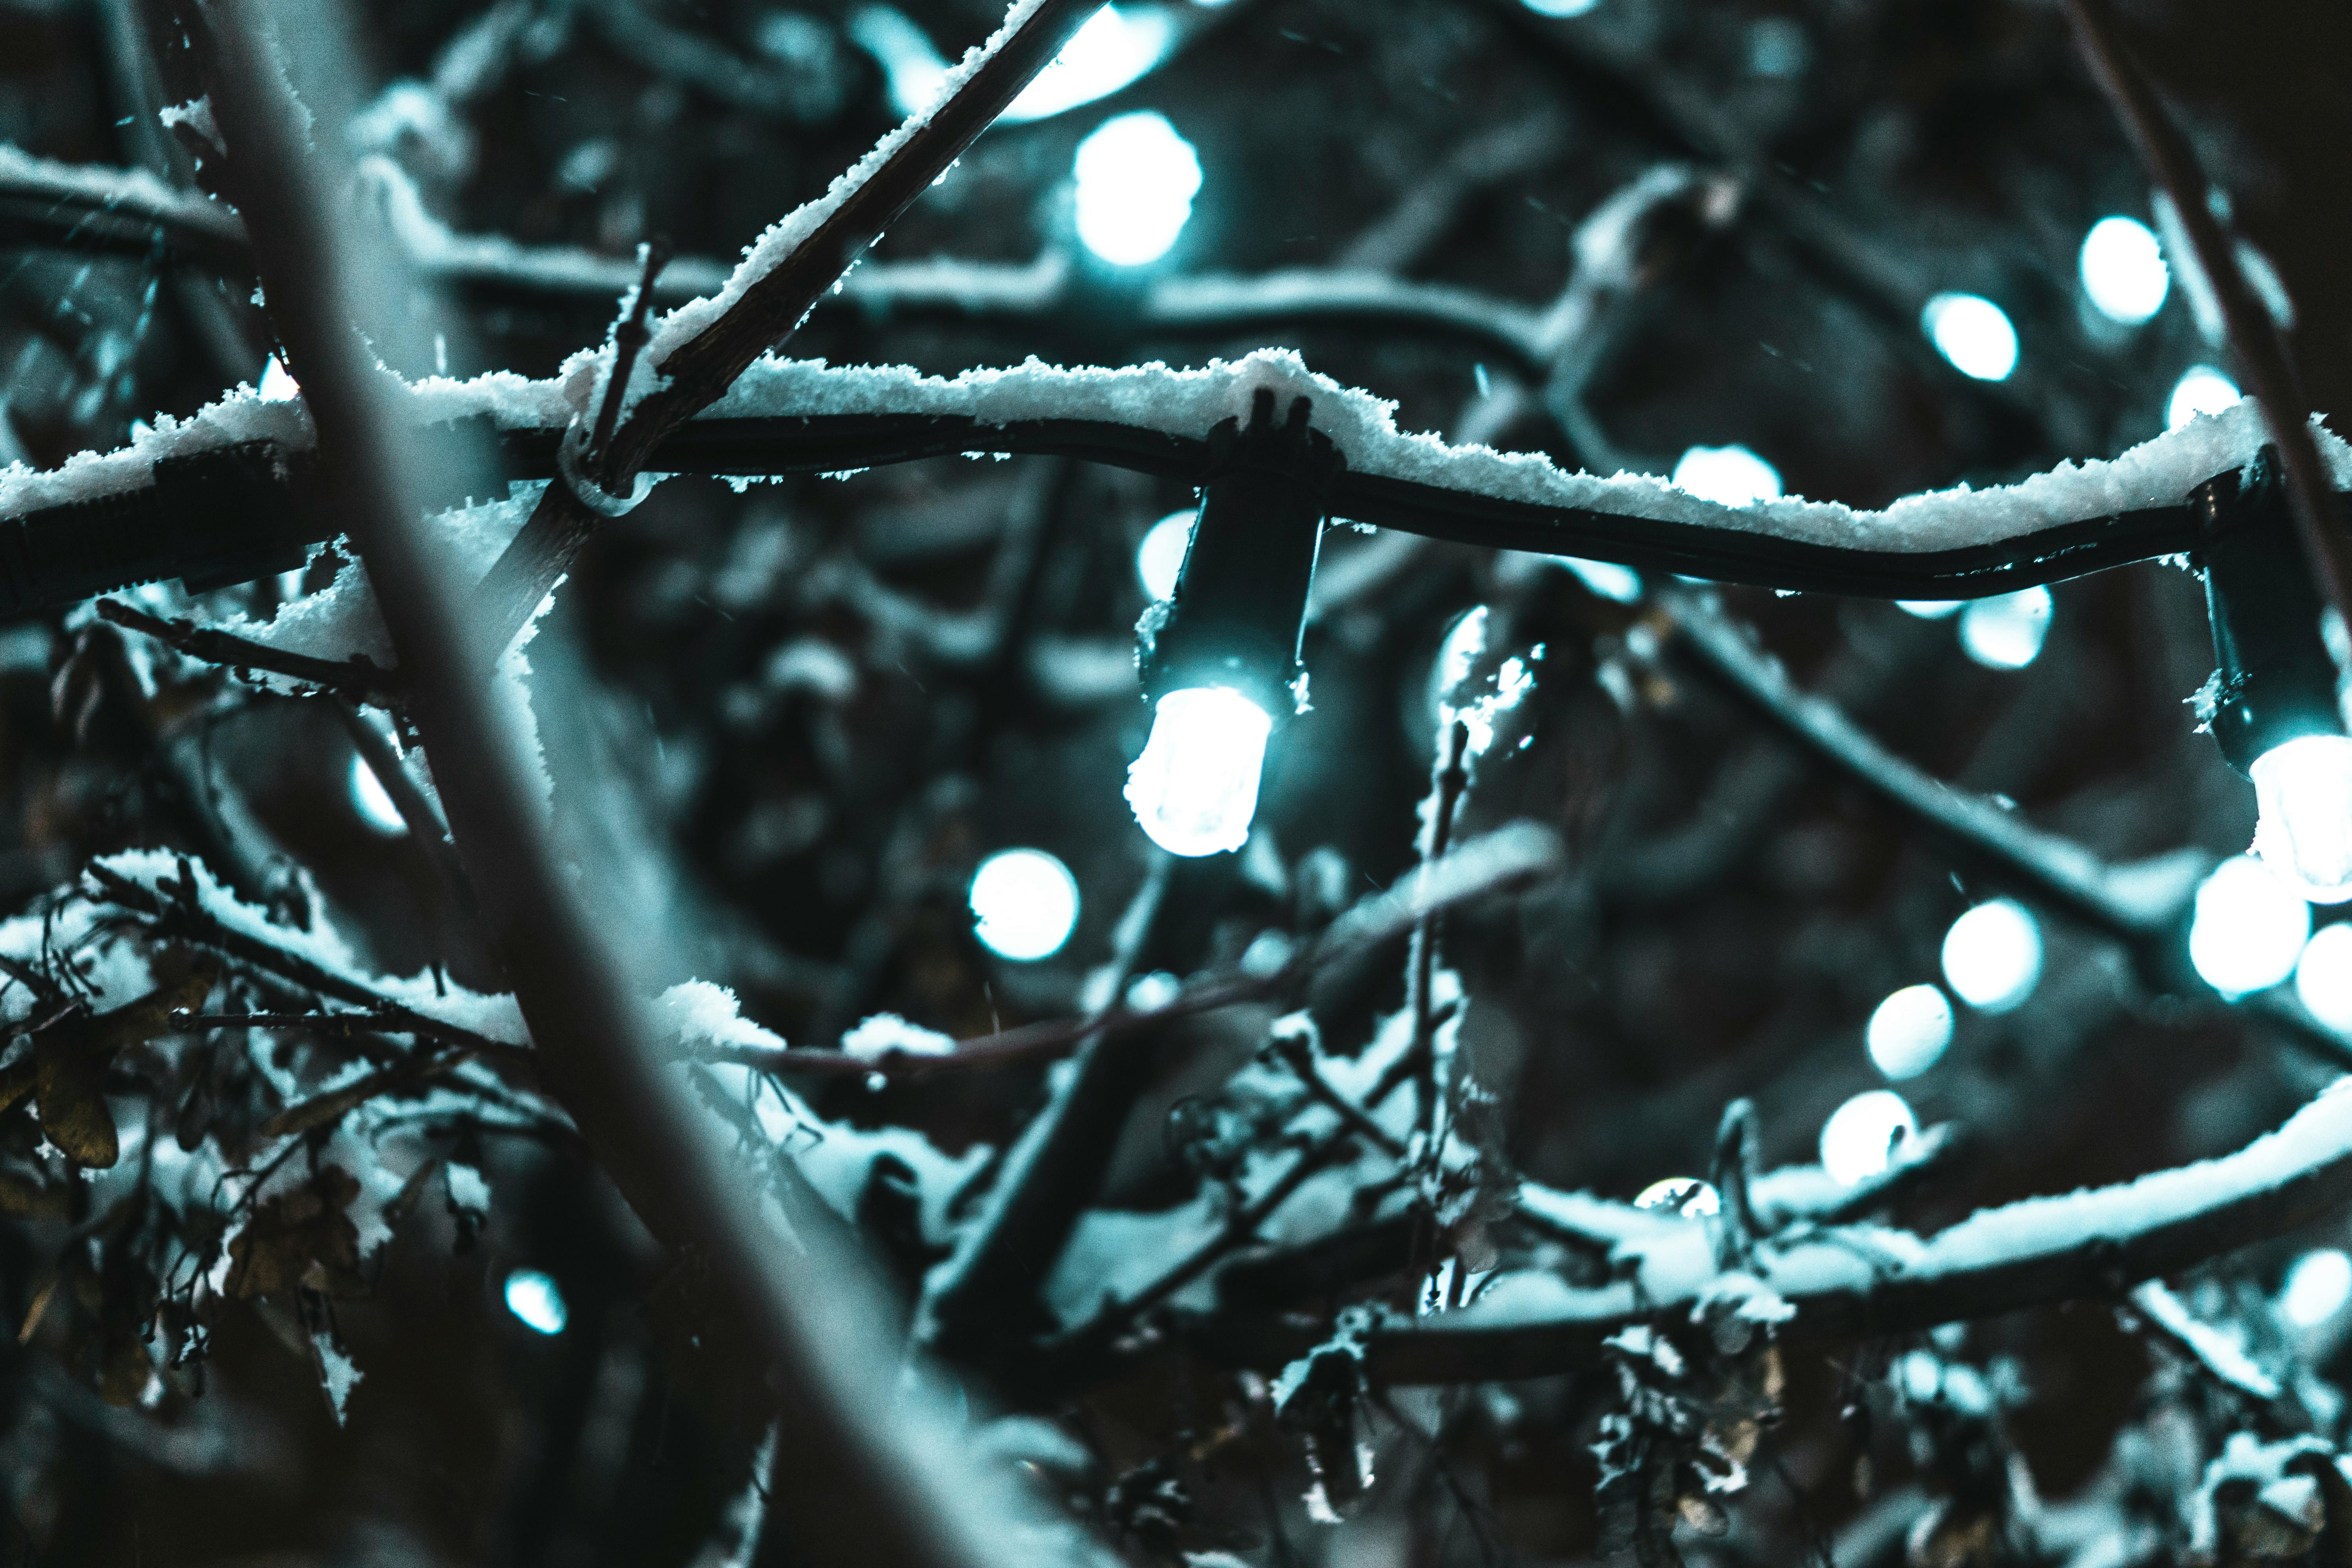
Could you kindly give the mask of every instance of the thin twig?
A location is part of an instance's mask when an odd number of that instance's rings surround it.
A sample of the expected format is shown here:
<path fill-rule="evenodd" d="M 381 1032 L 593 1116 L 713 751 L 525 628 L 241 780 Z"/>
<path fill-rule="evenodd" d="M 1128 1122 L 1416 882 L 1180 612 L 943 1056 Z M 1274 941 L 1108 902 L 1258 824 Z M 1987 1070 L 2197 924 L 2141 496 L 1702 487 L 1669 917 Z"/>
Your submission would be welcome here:
<path fill-rule="evenodd" d="M 1414 924 L 1408 961 L 1408 1005 L 1413 1021 L 1409 1054 L 1415 1087 L 1415 1130 L 1426 1138 L 1435 1125 L 1436 1101 L 1434 976 L 1439 913 L 1433 909 L 1423 911 Z M 1450 726 L 1433 775 L 1423 835 L 1418 879 L 1425 881 L 1448 851 L 1455 812 L 1468 781 L 1465 761 L 1468 741 L 1467 724 L 1456 718 Z M 1434 1161 L 1434 1140 L 1425 1157 Z"/>
<path fill-rule="evenodd" d="M 95 609 L 100 619 L 144 634 L 189 657 L 234 670 L 264 669 L 354 700 L 383 705 L 394 700 L 399 692 L 396 673 L 381 668 L 363 654 L 338 662 L 289 652 L 181 619 L 153 616 L 119 600 L 100 599 Z"/>

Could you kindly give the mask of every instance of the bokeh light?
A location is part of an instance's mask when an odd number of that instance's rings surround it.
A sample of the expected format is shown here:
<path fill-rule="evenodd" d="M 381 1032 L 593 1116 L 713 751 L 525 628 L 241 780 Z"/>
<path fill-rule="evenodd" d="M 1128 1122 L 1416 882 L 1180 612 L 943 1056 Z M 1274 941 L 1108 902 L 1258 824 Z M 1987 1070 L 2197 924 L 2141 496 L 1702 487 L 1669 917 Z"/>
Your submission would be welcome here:
<path fill-rule="evenodd" d="M 2002 899 L 1978 905 L 1958 917 L 1947 932 L 1940 952 L 1942 972 L 1953 994 L 1971 1007 L 1990 1014 L 2009 1011 L 2022 1003 L 2033 991 L 2042 969 L 2044 943 L 2033 913 L 2013 900 Z"/>
<path fill-rule="evenodd" d="M 2242 995 L 2277 984 L 2294 971 L 2310 932 L 2310 906 L 2261 861 L 2248 855 L 2223 860 L 2197 890 L 2189 940 L 2190 961 L 2200 977 L 2225 996 Z"/>
<path fill-rule="evenodd" d="M 2015 369 L 2020 354 L 2018 336 L 2007 314 L 1990 300 L 1972 294 L 1948 293 L 1935 296 L 1923 310 L 1922 326 L 1939 353 L 1956 368 L 1974 379 L 1995 382 L 2006 380 Z"/>
<path fill-rule="evenodd" d="M 1043 850 L 1026 847 L 1005 850 L 987 858 L 976 870 L 970 885 L 969 900 L 979 941 L 1000 957 L 1032 963 L 1050 956 L 1064 947 L 1076 925 L 1080 905 L 1077 883 L 1068 868 L 1056 858 Z"/>
<path fill-rule="evenodd" d="M 1163 115 L 1150 110 L 1115 116 L 1078 145 L 1075 160 L 1076 230 L 1080 239 L 1095 255 L 1118 267 L 1139 266 L 1158 260 L 1172 247 L 1192 215 L 1193 201 L 1204 181 L 1195 150 Z"/>

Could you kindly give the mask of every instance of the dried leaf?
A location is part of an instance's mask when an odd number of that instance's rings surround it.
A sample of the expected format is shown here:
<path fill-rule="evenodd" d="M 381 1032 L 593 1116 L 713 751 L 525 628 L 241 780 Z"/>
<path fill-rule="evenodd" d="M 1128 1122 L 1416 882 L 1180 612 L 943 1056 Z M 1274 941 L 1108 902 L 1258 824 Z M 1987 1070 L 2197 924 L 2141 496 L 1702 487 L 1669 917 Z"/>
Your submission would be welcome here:
<path fill-rule="evenodd" d="M 364 1294 L 365 1281 L 358 1275 L 359 1251 L 357 1228 L 345 1211 L 360 1191 L 357 1180 L 338 1165 L 327 1164 L 303 1186 L 263 1199 L 247 1226 L 228 1243 L 232 1264 L 226 1281 L 227 1293 L 236 1299 L 250 1299 L 299 1287 L 335 1295 Z"/>
<path fill-rule="evenodd" d="M 119 1139 L 102 1091 L 110 1053 L 100 1054 L 85 1048 L 79 1031 L 62 1025 L 36 1037 L 34 1047 L 39 1125 L 48 1140 L 78 1163 L 93 1168 L 110 1168 L 120 1157 Z"/>
<path fill-rule="evenodd" d="M 65 1187 L 47 1188 L 36 1179 L 17 1172 L 0 1172 L 0 1213 L 18 1217 L 60 1219 L 68 1217 L 70 1211 L 70 1192 Z"/>

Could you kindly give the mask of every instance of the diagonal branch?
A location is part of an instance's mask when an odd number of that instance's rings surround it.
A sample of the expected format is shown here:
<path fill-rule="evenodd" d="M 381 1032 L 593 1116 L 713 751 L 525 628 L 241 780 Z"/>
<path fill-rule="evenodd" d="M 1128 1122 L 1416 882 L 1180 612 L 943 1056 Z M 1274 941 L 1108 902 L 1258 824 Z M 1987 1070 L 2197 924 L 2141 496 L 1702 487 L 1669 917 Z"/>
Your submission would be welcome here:
<path fill-rule="evenodd" d="M 718 296 L 675 311 L 657 330 L 647 357 L 663 383 L 638 404 L 614 435 L 604 489 L 626 491 L 657 443 L 726 393 L 746 368 L 792 333 L 820 298 L 919 195 L 937 181 L 1102 5 L 1100 0 L 1020 0 L 997 35 L 967 59 L 943 101 L 896 131 L 820 200 L 791 215 L 769 231 Z M 584 544 L 598 516 L 568 485 L 550 485 L 530 519 L 478 590 L 489 648 L 501 649 L 515 637 Z"/>
<path fill-rule="evenodd" d="M 2283 456 L 2296 525 L 2325 601 L 2352 626 L 2352 549 L 2283 336 L 2248 283 L 2233 246 L 2210 205 L 2208 183 L 2184 137 L 2164 111 L 2144 70 L 2121 39 L 2105 0 L 2066 0 L 2081 50 L 2144 166 L 2168 203 L 2194 253 L 2192 260 L 2210 286 L 2229 341 Z M 2339 654 L 2342 678 L 2352 694 L 2352 668 Z"/>

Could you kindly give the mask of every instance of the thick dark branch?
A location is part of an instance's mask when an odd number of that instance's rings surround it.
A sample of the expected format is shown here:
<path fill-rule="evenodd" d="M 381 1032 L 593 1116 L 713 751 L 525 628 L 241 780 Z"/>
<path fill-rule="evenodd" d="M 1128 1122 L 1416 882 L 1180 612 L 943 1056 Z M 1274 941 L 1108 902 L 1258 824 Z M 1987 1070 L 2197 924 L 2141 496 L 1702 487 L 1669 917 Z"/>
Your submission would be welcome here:
<path fill-rule="evenodd" d="M 812 1563 L 952 1568 L 1004 1559 L 1000 1494 L 937 1434 L 919 1465 L 910 1446 L 935 1431 L 921 1385 L 905 1385 L 880 1339 L 879 1291 L 865 1258 L 834 1237 L 804 1231 L 788 1245 L 742 1184 L 721 1133 L 653 1045 L 661 1037 L 630 971 L 613 910 L 597 908 L 557 852 L 534 768 L 484 679 L 506 642 L 463 610 L 455 563 L 417 523 L 423 486 L 394 391 L 361 331 L 400 334 L 409 293 L 389 247 L 357 244 L 335 208 L 337 139 L 306 134 L 310 117 L 340 125 L 352 106 L 336 89 L 344 58 L 340 16 L 307 6 L 266 37 L 259 0 L 213 0 L 206 79 L 275 322 L 318 429 L 319 447 L 414 698 L 414 715 L 434 764 L 455 840 L 481 900 L 484 931 L 512 984 L 551 1082 L 629 1202 L 656 1233 L 704 1256 L 743 1313 L 788 1414 L 778 1425 L 776 1477 L 798 1548 Z"/>
<path fill-rule="evenodd" d="M 2195 254 L 2190 259 L 2210 285 L 2231 345 L 2283 457 L 2295 520 L 2323 597 L 2352 626 L 2352 538 L 2347 538 L 2329 473 L 2310 426 L 2310 418 L 2283 337 L 2248 282 L 2234 247 L 2210 206 L 2207 180 L 2189 146 L 2161 107 L 2144 70 L 2121 39 L 2106 0 L 2066 0 L 2083 53 L 2152 180 L 2167 198 Z M 2352 667 L 2344 677 L 2352 687 Z"/>

